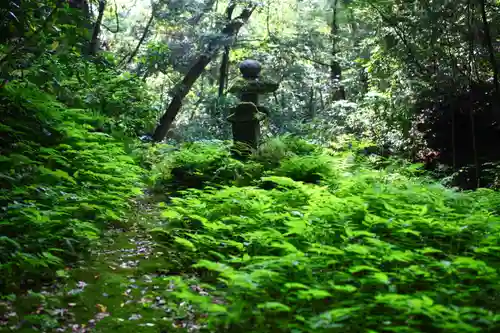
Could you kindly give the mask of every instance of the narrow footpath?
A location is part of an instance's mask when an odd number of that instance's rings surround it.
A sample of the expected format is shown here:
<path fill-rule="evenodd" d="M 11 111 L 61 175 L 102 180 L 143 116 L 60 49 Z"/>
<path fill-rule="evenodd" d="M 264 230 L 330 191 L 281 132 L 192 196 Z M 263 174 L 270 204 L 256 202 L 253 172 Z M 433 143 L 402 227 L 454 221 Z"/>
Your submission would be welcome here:
<path fill-rule="evenodd" d="M 167 272 L 168 258 L 140 224 L 127 230 L 117 229 L 107 232 L 103 238 L 103 242 L 91 255 L 92 260 L 74 269 L 67 268 L 57 273 L 60 280 L 51 285 L 45 285 L 37 292 L 30 292 L 23 297 L 8 296 L 6 300 L 0 301 L 0 332 L 77 332 L 81 333 L 90 332 L 150 333 L 157 332 L 171 332 L 173 328 L 194 332 L 199 328 L 196 324 L 196 318 L 187 305 L 176 304 L 173 308 L 185 310 L 183 314 L 173 313 L 172 307 L 164 296 L 173 289 L 165 277 Z M 150 218 L 150 214 L 146 213 L 141 218 L 145 219 Z"/>

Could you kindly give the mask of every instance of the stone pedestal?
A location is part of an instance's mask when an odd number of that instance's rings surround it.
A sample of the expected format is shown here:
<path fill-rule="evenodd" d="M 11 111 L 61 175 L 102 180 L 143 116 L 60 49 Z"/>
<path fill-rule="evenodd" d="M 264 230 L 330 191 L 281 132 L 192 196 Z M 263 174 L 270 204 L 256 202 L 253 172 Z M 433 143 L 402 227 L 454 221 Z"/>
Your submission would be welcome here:
<path fill-rule="evenodd" d="M 231 114 L 227 119 L 232 125 L 233 139 L 235 143 L 239 143 L 238 149 L 249 150 L 257 148 L 260 137 L 260 123 L 266 116 L 264 113 L 260 112 L 258 107 L 254 103 L 248 102 L 242 102 L 230 110 Z"/>

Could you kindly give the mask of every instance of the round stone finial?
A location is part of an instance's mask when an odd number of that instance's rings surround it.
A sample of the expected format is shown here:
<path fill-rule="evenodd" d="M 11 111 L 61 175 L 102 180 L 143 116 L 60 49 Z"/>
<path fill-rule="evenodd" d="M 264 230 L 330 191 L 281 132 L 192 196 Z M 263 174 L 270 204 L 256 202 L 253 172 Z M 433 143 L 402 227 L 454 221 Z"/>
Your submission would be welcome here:
<path fill-rule="evenodd" d="M 241 62 L 239 66 L 240 71 L 242 75 L 245 79 L 255 79 L 259 77 L 262 68 L 259 62 L 255 60 L 249 59 Z"/>

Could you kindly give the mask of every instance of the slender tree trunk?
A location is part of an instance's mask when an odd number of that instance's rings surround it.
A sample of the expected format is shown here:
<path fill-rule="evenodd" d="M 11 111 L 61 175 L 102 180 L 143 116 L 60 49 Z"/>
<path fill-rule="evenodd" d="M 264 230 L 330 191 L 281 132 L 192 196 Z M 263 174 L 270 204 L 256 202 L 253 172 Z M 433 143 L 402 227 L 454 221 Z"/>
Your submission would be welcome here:
<path fill-rule="evenodd" d="M 339 0 L 333 0 L 333 8 L 331 30 L 331 44 L 332 42 L 331 57 L 330 72 L 332 85 L 336 85 L 337 87 L 334 94 L 334 100 L 338 100 L 345 99 L 345 91 L 344 87 L 340 84 L 341 78 L 341 68 L 339 63 L 336 58 L 338 51 L 337 49 L 338 31 L 337 17 L 338 3 Z"/>
<path fill-rule="evenodd" d="M 456 111 L 454 110 L 452 110 L 452 125 L 451 123 L 452 129 L 451 137 L 452 145 L 452 159 L 453 171 L 455 172 L 457 167 L 456 158 Z"/>
<path fill-rule="evenodd" d="M 487 17 L 485 0 L 479 1 L 480 5 L 483 26 L 484 28 L 485 39 L 485 43 L 488 49 L 489 54 L 490 62 L 493 72 L 493 79 L 495 90 L 496 96 L 495 100 L 498 102 L 500 98 L 500 91 L 499 74 L 498 65 L 496 59 L 496 53 L 493 46 L 492 41 L 490 28 L 489 23 Z"/>
<path fill-rule="evenodd" d="M 474 160 L 475 170 L 475 187 L 478 188 L 480 187 L 481 179 L 481 175 L 480 164 L 478 159 L 477 148 L 476 132 L 475 117 L 475 112 L 471 109 L 469 113 L 470 117 L 471 132 L 472 138 L 472 143 Z"/>
<path fill-rule="evenodd" d="M 311 85 L 310 90 L 308 106 L 308 116 L 309 120 L 313 120 L 316 116 L 315 103 L 314 96 L 315 98 L 315 92 L 314 87 L 315 86 Z"/>
<path fill-rule="evenodd" d="M 224 52 L 223 54 L 219 71 L 219 89 L 218 94 L 219 98 L 223 96 L 227 81 L 227 77 L 229 69 L 229 60 L 230 46 L 226 45 L 224 48 Z M 228 22 L 230 22 L 235 8 L 234 2 L 228 8 L 226 12 L 226 18 Z"/>
<path fill-rule="evenodd" d="M 225 89 L 227 85 L 227 79 L 229 68 L 229 58 L 230 48 L 229 46 L 225 46 L 220 67 L 219 78 L 219 87 L 218 94 L 219 98 L 223 96 L 224 94 Z"/>
<path fill-rule="evenodd" d="M 153 140 L 158 142 L 163 140 L 176 117 L 182 105 L 183 100 L 202 73 L 207 65 L 211 62 L 218 52 L 227 42 L 222 44 L 220 40 L 211 42 L 206 52 L 202 54 L 190 69 L 181 82 L 174 91 L 174 95 L 166 111 L 160 120 L 160 123 L 157 127 L 153 135 Z M 240 29 L 248 20 L 255 9 L 257 5 L 251 4 L 246 7 L 239 16 L 227 23 L 220 33 L 231 41 Z"/>
<path fill-rule="evenodd" d="M 154 6 L 150 17 L 146 25 L 143 33 L 135 48 L 131 54 L 129 56 L 125 56 L 120 62 L 120 64 L 126 64 L 124 65 L 131 63 L 133 59 L 137 54 L 141 46 L 145 40 L 148 34 L 154 19 Z"/>
<path fill-rule="evenodd" d="M 321 86 L 320 85 L 319 94 L 321 106 L 321 111 L 324 111 L 325 109 L 325 104 L 323 95 Z"/>
<path fill-rule="evenodd" d="M 91 41 L 89 47 L 89 54 L 94 57 L 97 53 L 99 46 L 99 36 L 101 28 L 104 12 L 106 5 L 106 0 L 100 0 L 99 2 L 98 15 L 97 19 L 94 25 Z"/>
<path fill-rule="evenodd" d="M 183 100 L 203 71 L 206 66 L 210 63 L 211 57 L 203 55 L 197 61 L 190 69 L 180 84 L 175 88 L 173 98 L 164 114 L 160 120 L 160 123 L 157 127 L 153 135 L 153 140 L 157 142 L 162 141 L 165 137 L 169 130 L 182 105 Z"/>
<path fill-rule="evenodd" d="M 474 11 L 473 7 L 472 0 L 468 0 L 468 7 L 467 14 L 469 33 L 469 49 L 468 60 L 469 64 L 468 68 L 469 74 L 469 94 L 470 98 L 469 107 L 469 112 L 471 131 L 472 147 L 473 153 L 473 157 L 475 168 L 475 187 L 478 188 L 480 187 L 480 176 L 481 178 L 480 164 L 478 159 L 477 146 L 476 133 L 475 116 L 475 112 L 473 104 L 473 81 L 474 57 L 474 34 L 473 30 L 474 16 L 473 18 Z"/>

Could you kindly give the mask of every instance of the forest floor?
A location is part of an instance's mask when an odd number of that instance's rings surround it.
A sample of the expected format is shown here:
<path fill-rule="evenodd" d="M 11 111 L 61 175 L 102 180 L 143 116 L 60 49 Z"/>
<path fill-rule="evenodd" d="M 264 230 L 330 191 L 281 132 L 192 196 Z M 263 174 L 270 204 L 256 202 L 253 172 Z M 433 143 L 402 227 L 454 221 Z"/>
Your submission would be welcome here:
<path fill-rule="evenodd" d="M 60 275 L 59 281 L 49 285 L 45 285 L 35 292 L 31 291 L 22 296 L 13 297 L 7 301 L 0 302 L 0 332 L 34 332 L 133 332 L 138 333 L 171 331 L 172 327 L 183 328 L 191 332 L 197 329 L 195 315 L 190 311 L 190 307 L 186 306 L 184 315 L 179 317 L 179 313 L 173 314 L 163 294 L 171 289 L 167 280 L 163 279 L 168 262 L 161 249 L 145 231 L 149 228 L 139 222 L 127 230 L 115 229 L 105 233 L 102 244 L 94 249 L 90 261 L 82 263 L 78 268 L 67 268 Z M 150 219 L 151 215 L 143 214 L 142 219 Z M 175 306 L 183 308 L 182 304 Z"/>
<path fill-rule="evenodd" d="M 256 162 L 243 165 L 226 157 L 230 153 L 218 147 L 192 145 L 173 156 L 168 170 L 181 166 L 188 176 L 174 184 L 170 173 L 156 181 L 155 192 L 168 194 L 172 199 L 146 194 L 124 225 L 117 225 L 106 232 L 85 261 L 57 272 L 57 281 L 18 296 L 2 297 L 0 304 L 0 332 L 118 332 L 123 333 L 208 332 L 268 332 L 275 331 L 316 332 L 444 332 L 455 333 L 500 332 L 499 288 L 500 274 L 500 196 L 493 190 L 458 192 L 419 176 L 414 166 L 389 165 L 383 169 L 374 167 L 371 161 L 356 162 L 351 154 L 331 154 L 294 147 L 303 155 L 283 155 L 277 167 Z"/>

